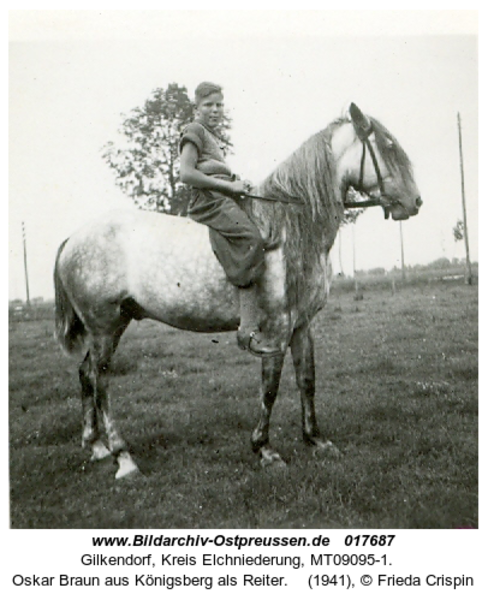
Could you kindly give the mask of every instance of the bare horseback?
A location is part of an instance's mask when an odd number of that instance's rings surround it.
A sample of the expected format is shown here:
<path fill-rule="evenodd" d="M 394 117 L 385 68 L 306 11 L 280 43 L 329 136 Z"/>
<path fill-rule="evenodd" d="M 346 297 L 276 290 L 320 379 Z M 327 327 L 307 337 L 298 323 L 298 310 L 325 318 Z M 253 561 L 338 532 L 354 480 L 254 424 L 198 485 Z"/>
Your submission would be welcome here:
<path fill-rule="evenodd" d="M 305 142 L 257 187 L 236 178 L 227 166 L 220 150 L 217 126 L 222 113 L 223 94 L 219 86 L 205 84 L 196 89 L 196 121 L 185 130 L 181 139 L 181 179 L 193 187 L 189 218 L 135 210 L 109 214 L 81 228 L 60 246 L 55 266 L 56 332 L 61 345 L 70 353 L 81 347 L 84 356 L 79 369 L 83 414 L 82 444 L 91 447 L 94 460 L 112 454 L 119 463 L 117 478 L 137 471 L 137 467 L 113 419 L 108 395 L 109 365 L 122 335 L 131 321 L 148 318 L 194 332 L 238 331 L 238 345 L 262 358 L 261 416 L 251 436 L 252 446 L 263 465 L 281 464 L 281 458 L 269 443 L 270 417 L 278 389 L 285 353 L 290 346 L 302 405 L 302 428 L 304 440 L 316 448 L 335 453 L 333 444 L 320 434 L 315 413 L 315 368 L 311 322 L 326 301 L 330 282 L 329 252 L 341 223 L 348 189 L 354 187 L 396 220 L 417 215 L 421 202 L 408 157 L 392 134 L 377 120 L 365 115 L 352 103 L 348 115 L 337 119 Z"/>

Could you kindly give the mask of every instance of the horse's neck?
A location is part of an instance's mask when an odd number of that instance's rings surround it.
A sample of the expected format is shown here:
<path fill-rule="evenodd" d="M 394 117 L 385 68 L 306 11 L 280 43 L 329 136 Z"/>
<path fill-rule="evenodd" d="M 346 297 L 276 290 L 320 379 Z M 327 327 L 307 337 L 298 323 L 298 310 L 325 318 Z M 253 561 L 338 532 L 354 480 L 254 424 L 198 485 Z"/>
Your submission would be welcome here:
<path fill-rule="evenodd" d="M 315 277 L 316 269 L 321 269 L 329 251 L 333 244 L 343 216 L 344 182 L 348 176 L 353 158 L 349 156 L 358 144 L 353 127 L 349 122 L 341 121 L 331 125 L 308 140 L 267 178 L 260 187 L 260 194 L 279 197 L 281 195 L 299 196 L 303 199 L 304 207 L 301 213 L 293 207 L 260 203 L 255 204 L 255 215 L 265 231 L 268 228 L 284 246 L 288 270 L 298 270 L 297 277 L 304 283 L 306 279 Z"/>

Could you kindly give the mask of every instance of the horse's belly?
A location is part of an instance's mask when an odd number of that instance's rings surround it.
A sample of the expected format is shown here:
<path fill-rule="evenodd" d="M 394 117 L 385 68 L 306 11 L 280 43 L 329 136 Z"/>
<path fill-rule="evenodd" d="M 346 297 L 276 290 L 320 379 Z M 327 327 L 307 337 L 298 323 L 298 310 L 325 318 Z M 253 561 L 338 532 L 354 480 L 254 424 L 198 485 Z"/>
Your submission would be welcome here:
<path fill-rule="evenodd" d="M 238 305 L 237 290 L 226 278 L 223 270 L 212 251 L 207 228 L 186 219 L 160 219 L 157 228 L 134 228 L 130 234 L 131 251 L 129 255 L 129 292 L 132 297 L 141 307 L 147 316 L 177 327 L 197 331 L 214 331 L 235 329 L 238 324 Z"/>
<path fill-rule="evenodd" d="M 238 324 L 238 313 L 237 290 L 229 283 L 212 280 L 206 285 L 200 280 L 201 272 L 180 270 L 176 277 L 159 277 L 150 282 L 143 282 L 132 295 L 147 316 L 179 328 L 204 332 L 235 330 Z"/>

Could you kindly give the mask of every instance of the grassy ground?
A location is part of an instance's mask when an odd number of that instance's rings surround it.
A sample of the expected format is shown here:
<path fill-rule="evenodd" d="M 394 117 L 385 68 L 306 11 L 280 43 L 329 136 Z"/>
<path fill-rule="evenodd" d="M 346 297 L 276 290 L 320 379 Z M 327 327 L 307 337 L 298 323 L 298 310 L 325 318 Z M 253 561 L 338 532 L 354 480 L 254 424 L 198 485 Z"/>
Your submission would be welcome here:
<path fill-rule="evenodd" d="M 10 439 L 11 523 L 14 528 L 443 528 L 477 527 L 478 334 L 477 287 L 455 282 L 437 282 L 397 288 L 396 295 L 387 289 L 364 290 L 364 300 L 355 301 L 353 292 L 336 289 L 326 310 L 315 321 L 317 372 L 317 413 L 322 430 L 343 451 L 343 458 L 334 461 L 317 458 L 301 441 L 299 400 L 288 356 L 272 421 L 271 440 L 288 464 L 287 470 L 276 472 L 262 470 L 250 449 L 249 437 L 258 417 L 259 361 L 236 349 L 234 334 L 200 335 L 174 330 L 149 321 L 131 325 L 122 342 L 113 365 L 112 394 L 116 419 L 146 477 L 132 482 L 115 482 L 112 460 L 92 465 L 80 446 L 81 418 L 76 361 L 64 358 L 52 338 L 52 323 L 48 320 L 10 323 Z"/>

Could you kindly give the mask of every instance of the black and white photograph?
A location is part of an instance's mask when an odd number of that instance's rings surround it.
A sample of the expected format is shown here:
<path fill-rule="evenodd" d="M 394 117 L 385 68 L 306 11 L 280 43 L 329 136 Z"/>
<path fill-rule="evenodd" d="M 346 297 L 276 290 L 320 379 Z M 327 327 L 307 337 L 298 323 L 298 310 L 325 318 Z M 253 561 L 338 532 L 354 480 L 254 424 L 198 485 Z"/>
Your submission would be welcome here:
<path fill-rule="evenodd" d="M 91 10 L 14 10 L 9 12 L 8 391 L 8 528 L 12 530 L 153 530 L 170 537 L 178 530 L 246 530 L 305 531 L 373 530 L 379 535 L 404 530 L 477 530 L 478 523 L 478 18 L 476 10 Z M 277 565 L 272 575 L 287 575 Z"/>

